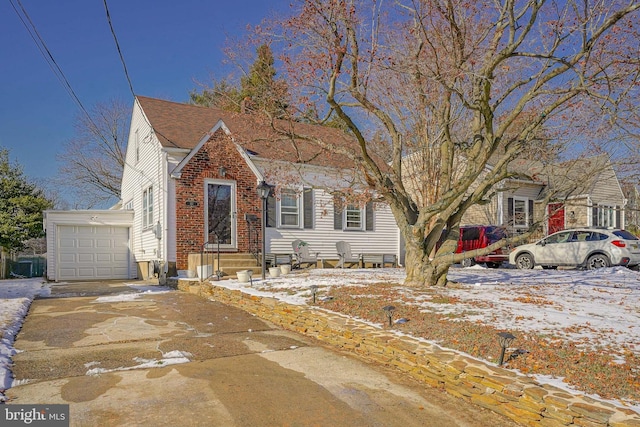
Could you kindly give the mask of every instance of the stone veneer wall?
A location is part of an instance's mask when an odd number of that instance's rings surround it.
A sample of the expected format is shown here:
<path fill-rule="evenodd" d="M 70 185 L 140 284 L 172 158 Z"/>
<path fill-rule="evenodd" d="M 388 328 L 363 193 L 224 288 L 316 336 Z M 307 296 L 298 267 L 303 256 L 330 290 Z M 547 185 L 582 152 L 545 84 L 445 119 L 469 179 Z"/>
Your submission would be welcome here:
<path fill-rule="evenodd" d="M 531 426 L 640 427 L 640 415 L 634 411 L 622 408 L 581 395 L 574 395 L 551 385 L 541 384 L 525 376 L 407 336 L 399 336 L 392 331 L 374 327 L 339 314 L 329 312 L 317 307 L 291 305 L 270 297 L 260 297 L 206 283 L 201 285 L 194 281 L 178 280 L 178 289 L 192 293 L 237 307 L 284 328 L 309 336 L 370 361 L 393 367 L 432 387 L 443 389 L 450 394 L 503 415 L 523 425 Z"/>

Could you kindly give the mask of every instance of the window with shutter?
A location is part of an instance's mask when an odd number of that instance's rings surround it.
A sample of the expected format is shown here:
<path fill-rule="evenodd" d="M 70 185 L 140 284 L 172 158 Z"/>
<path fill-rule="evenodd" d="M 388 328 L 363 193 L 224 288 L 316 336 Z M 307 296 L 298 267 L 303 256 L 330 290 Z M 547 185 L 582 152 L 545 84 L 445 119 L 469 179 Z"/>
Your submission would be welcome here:
<path fill-rule="evenodd" d="M 509 224 L 516 228 L 527 228 L 529 225 L 532 217 L 533 201 L 526 198 L 513 197 L 508 199 L 508 204 Z"/>
<path fill-rule="evenodd" d="M 295 190 L 282 190 L 280 196 L 280 226 L 284 228 L 299 228 L 300 222 L 299 198 Z"/>
<path fill-rule="evenodd" d="M 348 204 L 345 209 L 345 230 L 362 230 L 362 210 L 359 206 Z"/>

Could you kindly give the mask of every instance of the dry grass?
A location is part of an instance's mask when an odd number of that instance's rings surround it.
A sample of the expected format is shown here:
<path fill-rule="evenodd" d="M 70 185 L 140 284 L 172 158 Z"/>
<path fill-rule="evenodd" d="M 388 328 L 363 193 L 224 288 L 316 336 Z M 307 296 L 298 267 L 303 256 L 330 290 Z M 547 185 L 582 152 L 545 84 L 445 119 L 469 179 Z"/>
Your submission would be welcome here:
<path fill-rule="evenodd" d="M 327 309 L 376 323 L 384 323 L 386 318 L 382 306 L 390 303 L 397 307 L 393 319 L 405 318 L 410 320 L 406 323 L 393 325 L 394 329 L 435 342 L 444 347 L 451 348 L 494 363 L 498 361 L 500 349 L 496 338 L 499 331 L 489 325 L 460 319 L 461 315 L 436 313 L 418 306 L 415 299 L 429 299 L 431 303 L 456 304 L 455 298 L 436 288 L 425 290 L 409 295 L 398 285 L 383 283 L 374 285 L 333 287 L 328 292 L 334 299 L 320 304 Z M 636 404 L 640 401 L 640 357 L 635 353 L 618 348 L 582 346 L 580 342 L 569 342 L 559 336 L 537 336 L 527 332 L 509 331 L 519 336 L 514 348 L 508 350 L 505 367 L 516 369 L 525 374 L 540 374 L 561 378 L 575 389 L 607 399 L 615 399 Z M 551 304 L 541 296 L 525 302 L 540 305 Z"/>

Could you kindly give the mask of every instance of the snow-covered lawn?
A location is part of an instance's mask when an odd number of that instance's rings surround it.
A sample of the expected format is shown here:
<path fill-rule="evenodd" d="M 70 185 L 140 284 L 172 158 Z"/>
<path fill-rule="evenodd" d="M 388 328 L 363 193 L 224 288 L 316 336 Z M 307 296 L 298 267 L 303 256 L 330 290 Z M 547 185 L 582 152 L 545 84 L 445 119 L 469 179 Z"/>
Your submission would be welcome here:
<path fill-rule="evenodd" d="M 417 306 L 422 310 L 445 314 L 455 319 L 491 325 L 496 328 L 515 331 L 519 334 L 552 335 L 586 348 L 609 348 L 617 356 L 627 353 L 640 354 L 640 273 L 619 267 L 592 271 L 568 270 L 542 270 L 488 269 L 476 266 L 471 268 L 452 268 L 448 278 L 458 284 L 445 289 L 449 302 L 435 301 L 431 293 L 418 290 L 401 289 L 404 303 Z M 310 286 L 318 286 L 318 299 L 329 293 L 333 287 L 358 286 L 377 284 L 401 284 L 404 279 L 404 269 L 361 269 L 357 270 L 321 269 L 296 272 L 276 278 L 254 279 L 252 284 L 227 279 L 215 284 L 258 295 L 273 296 L 293 304 L 309 304 L 311 296 Z M 0 344 L 0 390 L 11 387 L 10 358 L 14 353 L 13 340 L 21 325 L 30 303 L 37 293 L 48 293 L 54 284 L 44 284 L 41 278 L 0 281 L 0 325 L 2 337 Z M 380 315 L 380 327 L 385 319 Z"/>
<path fill-rule="evenodd" d="M 634 352 L 640 353 L 640 273 L 621 267 L 590 271 L 574 270 L 543 270 L 491 269 L 476 266 L 469 268 L 451 268 L 448 278 L 457 284 L 447 289 L 447 295 L 455 299 L 453 304 L 436 303 L 418 291 L 406 290 L 406 299 L 431 311 L 453 314 L 457 319 L 493 325 L 496 329 L 510 329 L 539 334 L 561 334 L 568 340 L 585 345 L 595 346 L 605 341 L 607 345 L 616 343 Z M 354 270 L 326 269 L 300 272 L 274 278 L 267 278 L 265 283 L 254 279 L 252 287 L 249 283 L 239 283 L 233 280 L 216 282 L 221 286 L 239 289 L 258 295 L 274 295 L 292 304 L 305 304 L 309 302 L 311 285 L 319 286 L 319 295 L 329 293 L 331 287 L 354 286 L 379 283 L 402 284 L 405 277 L 404 269 L 368 269 Z"/>

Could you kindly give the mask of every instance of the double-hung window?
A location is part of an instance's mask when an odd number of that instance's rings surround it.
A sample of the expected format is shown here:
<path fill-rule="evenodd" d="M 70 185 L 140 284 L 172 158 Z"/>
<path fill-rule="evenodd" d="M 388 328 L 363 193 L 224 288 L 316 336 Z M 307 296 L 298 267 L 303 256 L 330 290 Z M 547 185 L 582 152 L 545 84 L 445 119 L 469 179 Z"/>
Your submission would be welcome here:
<path fill-rule="evenodd" d="M 335 197 L 334 200 L 334 230 L 353 231 L 374 231 L 374 212 L 373 203 L 370 202 L 363 206 L 346 202 L 339 197 Z"/>
<path fill-rule="evenodd" d="M 363 230 L 363 210 L 359 206 L 348 204 L 345 209 L 345 230 Z"/>
<path fill-rule="evenodd" d="M 314 212 L 313 191 L 309 187 L 297 190 L 293 189 L 284 189 L 280 190 L 279 199 L 277 202 L 278 210 L 278 222 L 277 227 L 288 228 L 312 229 L 314 225 Z M 275 199 L 269 198 L 267 202 L 268 215 L 267 218 L 267 226 L 270 227 L 276 226 L 275 222 L 270 219 L 275 211 Z"/>
<path fill-rule="evenodd" d="M 143 209 L 142 216 L 143 228 L 147 228 L 153 226 L 153 187 L 151 186 L 143 191 Z"/>
<path fill-rule="evenodd" d="M 300 228 L 300 198 L 295 190 L 283 189 L 280 196 L 280 226 L 286 228 Z"/>
<path fill-rule="evenodd" d="M 514 227 L 528 227 L 527 204 L 527 200 L 523 199 L 514 198 L 514 211 L 513 213 Z"/>
<path fill-rule="evenodd" d="M 521 197 L 508 197 L 508 220 L 510 225 L 516 229 L 526 229 L 532 225 L 533 217 L 533 200 Z"/>

